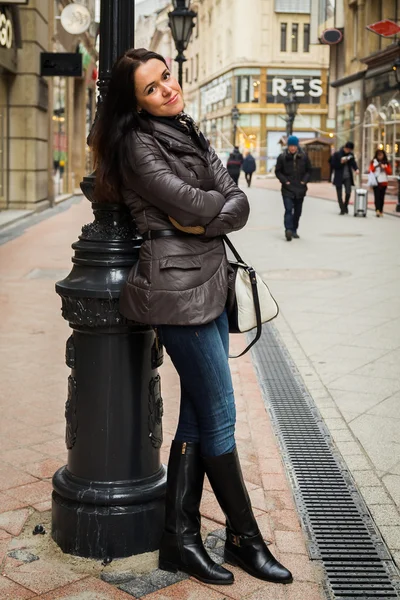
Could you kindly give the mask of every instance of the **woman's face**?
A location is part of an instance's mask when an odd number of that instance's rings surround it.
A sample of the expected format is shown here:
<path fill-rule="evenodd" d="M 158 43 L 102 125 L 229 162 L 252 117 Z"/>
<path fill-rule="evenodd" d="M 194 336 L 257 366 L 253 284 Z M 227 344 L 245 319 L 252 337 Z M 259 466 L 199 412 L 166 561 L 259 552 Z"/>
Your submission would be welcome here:
<path fill-rule="evenodd" d="M 383 152 L 379 151 L 381 152 L 377 152 L 377 157 L 378 161 L 382 161 L 384 157 L 384 156 Z"/>
<path fill-rule="evenodd" d="M 138 110 L 144 110 L 152 115 L 169 117 L 174 116 L 182 112 L 184 105 L 181 87 L 178 82 L 171 74 L 169 70 L 164 63 L 157 59 L 150 59 L 146 63 L 142 64 L 137 68 L 134 78 L 135 88 Z"/>

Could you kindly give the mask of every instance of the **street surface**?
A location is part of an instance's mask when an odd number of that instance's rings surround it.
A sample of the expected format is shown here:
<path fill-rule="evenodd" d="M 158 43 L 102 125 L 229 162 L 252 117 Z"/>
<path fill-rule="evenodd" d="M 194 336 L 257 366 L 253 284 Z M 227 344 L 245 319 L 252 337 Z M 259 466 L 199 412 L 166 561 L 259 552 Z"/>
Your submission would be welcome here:
<path fill-rule="evenodd" d="M 283 233 L 283 204 L 278 191 L 250 188 L 251 216 L 247 227 L 233 236 L 245 258 L 263 274 L 280 306 L 281 312 L 275 322 L 313 397 L 368 505 L 374 518 L 395 558 L 400 563 L 400 298 L 400 221 L 393 215 L 379 219 L 369 210 L 367 218 L 339 216 L 337 203 L 310 198 L 305 199 L 299 230 L 300 239 L 286 242 Z"/>
<path fill-rule="evenodd" d="M 301 240 L 284 241 L 283 207 L 279 192 L 253 187 L 248 191 L 252 209 L 248 227 L 232 236 L 240 253 L 264 275 L 282 310 L 276 324 L 369 507 L 395 559 L 400 563 L 400 368 L 400 221 L 391 215 L 378 220 L 370 211 L 367 218 L 339 217 L 336 203 L 307 197 L 299 230 Z M 112 562 L 110 566 L 63 555 L 49 537 L 30 535 L 35 524 L 42 523 L 50 531 L 51 475 L 66 461 L 64 408 L 69 370 L 64 363 L 65 342 L 71 331 L 61 316 L 61 302 L 54 291 L 54 282 L 70 271 L 71 243 L 77 239 L 81 225 L 92 220 L 89 204 L 85 199 L 27 229 L 22 235 L 0 246 L 1 369 L 2 393 L 0 401 L 0 563 L 3 576 L 0 580 L 0 599 L 83 600 L 126 600 L 137 597 L 135 583 L 122 584 L 121 590 L 98 577 L 117 583 L 120 573 L 140 574 L 156 569 L 155 554 Z M 290 490 L 267 413 L 264 408 L 250 355 L 231 362 L 238 410 L 237 439 L 245 476 L 261 530 L 279 559 L 294 571 L 295 583 L 290 586 L 278 586 L 261 582 L 235 569 L 236 584 L 223 590 L 186 580 L 146 595 L 146 600 L 186 599 L 321 600 L 321 575 L 309 559 Z M 165 463 L 176 423 L 179 391 L 177 377 L 167 359 L 161 370 L 164 405 L 164 444 L 161 457 Z M 223 516 L 207 484 L 202 504 L 203 534 L 223 527 Z M 233 352 L 243 346 L 245 339 L 233 335 Z"/>

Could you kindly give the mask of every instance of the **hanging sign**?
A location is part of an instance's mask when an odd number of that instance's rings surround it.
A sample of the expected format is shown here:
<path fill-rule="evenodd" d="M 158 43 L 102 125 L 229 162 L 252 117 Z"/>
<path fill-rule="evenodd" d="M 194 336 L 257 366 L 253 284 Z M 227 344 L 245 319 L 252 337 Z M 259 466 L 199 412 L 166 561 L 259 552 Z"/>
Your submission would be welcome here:
<path fill-rule="evenodd" d="M 80 52 L 70 53 L 52 53 L 42 52 L 40 56 L 40 76 L 81 77 L 82 75 L 82 55 Z"/>
<path fill-rule="evenodd" d="M 11 48 L 13 40 L 13 29 L 11 20 L 7 17 L 5 13 L 0 12 L 0 47 Z"/>

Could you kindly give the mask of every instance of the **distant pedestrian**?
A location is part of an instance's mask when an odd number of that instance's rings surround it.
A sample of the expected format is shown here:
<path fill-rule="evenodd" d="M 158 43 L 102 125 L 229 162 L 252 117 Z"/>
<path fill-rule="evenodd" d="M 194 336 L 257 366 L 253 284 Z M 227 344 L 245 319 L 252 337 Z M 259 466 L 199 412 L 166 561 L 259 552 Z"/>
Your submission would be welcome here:
<path fill-rule="evenodd" d="M 376 214 L 377 217 L 382 217 L 383 215 L 384 200 L 388 184 L 388 175 L 392 175 L 392 170 L 385 151 L 379 148 L 375 153 L 374 157 L 370 164 L 369 172 L 372 174 L 375 181 L 373 186 Z"/>
<path fill-rule="evenodd" d="M 340 210 L 340 215 L 348 214 L 348 206 L 351 194 L 351 189 L 354 185 L 353 170 L 358 176 L 359 172 L 359 169 L 354 156 L 354 142 L 348 141 L 342 148 L 333 155 L 332 160 L 332 166 L 334 170 L 334 175 L 333 184 L 336 188 L 338 201 Z M 343 185 L 345 189 L 345 201 L 343 201 Z"/>
<path fill-rule="evenodd" d="M 236 184 L 238 184 L 238 182 L 243 161 L 243 156 L 239 150 L 239 146 L 234 146 L 234 148 L 228 159 L 227 164 L 227 168 L 228 172 Z"/>
<path fill-rule="evenodd" d="M 252 176 L 256 169 L 256 162 L 254 158 L 250 152 L 247 152 L 243 161 L 242 168 L 245 174 L 245 178 L 248 185 L 249 188 L 251 185 Z"/>
<path fill-rule="evenodd" d="M 310 179 L 312 167 L 309 159 L 307 155 L 299 146 L 299 139 L 295 136 L 289 136 L 287 149 L 278 157 L 275 169 L 275 173 L 282 185 L 282 195 L 285 208 L 284 223 L 286 240 L 291 242 L 292 238 L 298 239 L 299 236 L 297 232 L 302 211 L 303 201 L 307 191 L 307 183 Z"/>

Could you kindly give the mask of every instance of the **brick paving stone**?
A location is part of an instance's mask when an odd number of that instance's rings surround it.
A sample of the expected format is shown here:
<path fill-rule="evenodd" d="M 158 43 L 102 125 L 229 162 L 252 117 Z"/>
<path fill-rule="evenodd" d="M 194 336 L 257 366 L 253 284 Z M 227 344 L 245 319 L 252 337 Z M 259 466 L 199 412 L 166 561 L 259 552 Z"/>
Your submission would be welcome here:
<path fill-rule="evenodd" d="M 35 482 L 37 481 L 37 479 L 28 474 L 16 469 L 9 465 L 0 466 L 0 491 L 2 491 L 18 486 Z"/>
<path fill-rule="evenodd" d="M 304 582 L 297 582 L 295 581 L 291 584 L 286 586 L 286 600 L 322 600 L 326 597 L 323 593 L 321 587 L 317 584 L 308 583 Z"/>
<path fill-rule="evenodd" d="M 270 583 L 269 585 L 265 585 L 265 587 L 259 589 L 255 592 L 249 595 L 245 596 L 246 600 L 286 600 L 286 586 L 277 584 Z M 307 600 L 306 596 L 305 598 L 301 600 Z"/>
<path fill-rule="evenodd" d="M 38 503 L 33 504 L 32 506 L 36 511 L 41 512 L 45 512 L 51 510 L 52 504 L 51 498 L 50 500 L 44 502 Z"/>
<path fill-rule="evenodd" d="M 302 532 L 282 531 L 274 531 L 277 546 L 280 551 L 284 553 L 289 553 L 302 554 L 307 555 L 307 552 L 305 544 L 304 536 Z"/>
<path fill-rule="evenodd" d="M 223 593 L 217 590 L 218 587 L 220 590 L 221 586 L 216 586 L 212 588 L 199 583 L 194 580 L 186 580 L 150 594 L 144 597 L 145 600 L 224 600 L 227 595 L 225 592 L 227 588 L 233 586 L 224 586 Z"/>
<path fill-rule="evenodd" d="M 27 600 L 36 597 L 32 591 L 25 588 L 17 584 L 6 577 L 2 576 L 0 579 L 0 600 Z"/>
<path fill-rule="evenodd" d="M 29 509 L 21 509 L 19 510 L 9 511 L 0 514 L 0 528 L 17 537 L 21 532 L 30 513 Z"/>
<path fill-rule="evenodd" d="M 286 553 L 280 552 L 280 560 L 283 565 L 292 572 L 295 581 L 317 583 L 322 577 L 322 572 L 319 572 L 317 565 L 311 561 L 310 561 L 308 556 L 297 554 Z"/>
<path fill-rule="evenodd" d="M 50 482 L 46 481 L 39 481 L 26 485 L 18 486 L 7 491 L 9 495 L 20 500 L 24 500 L 32 504 L 48 501 L 51 497 L 52 490 L 52 486 Z"/>
<path fill-rule="evenodd" d="M 233 585 L 224 586 L 222 591 L 220 586 L 214 586 L 206 584 L 200 584 L 206 587 L 210 590 L 214 590 L 218 589 L 223 593 L 223 597 L 232 598 L 235 600 L 242 600 L 248 595 L 266 586 L 265 582 L 255 578 L 238 568 L 230 565 L 223 565 L 234 574 L 235 581 Z M 199 597 L 199 600 L 208 600 L 208 593 L 203 595 L 205 596 Z"/>
<path fill-rule="evenodd" d="M 272 523 L 273 529 L 277 530 L 296 531 L 300 531 L 301 527 L 299 518 L 295 510 L 275 510 L 268 512 Z"/>
<path fill-rule="evenodd" d="M 286 476 L 282 474 L 269 474 L 262 476 L 263 486 L 265 490 L 272 491 L 286 491 L 288 488 L 288 482 Z"/>
<path fill-rule="evenodd" d="M 39 461 L 44 458 L 44 455 L 41 453 L 28 447 L 19 448 L 2 453 L 2 458 L 5 462 L 17 467 L 22 467 L 27 464 Z"/>
<path fill-rule="evenodd" d="M 42 479 L 47 478 L 51 478 L 57 470 L 63 466 L 66 462 L 57 459 L 51 458 L 47 458 L 39 462 L 27 464 L 24 469 L 27 472 L 35 477 Z"/>
<path fill-rule="evenodd" d="M 261 487 L 253 490 L 249 490 L 249 494 L 253 508 L 257 508 L 263 511 L 266 511 L 266 502 L 265 498 L 264 489 Z"/>
<path fill-rule="evenodd" d="M 6 512 L 25 507 L 30 503 L 25 500 L 21 500 L 14 497 L 5 493 L 0 493 L 0 513 Z"/>
<path fill-rule="evenodd" d="M 0 529 L 0 540 L 7 539 L 11 539 L 11 535 L 6 531 L 2 529 Z"/>
<path fill-rule="evenodd" d="M 272 459 L 269 458 L 265 459 L 260 459 L 260 472 L 263 474 L 284 474 L 284 468 L 281 460 L 277 459 Z"/>
<path fill-rule="evenodd" d="M 132 596 L 98 579 L 92 577 L 88 577 L 77 582 L 60 587 L 46 594 L 35 597 L 41 600 L 133 600 Z"/>
<path fill-rule="evenodd" d="M 74 582 L 87 576 L 80 573 L 74 572 L 70 569 L 62 564 L 54 562 L 40 560 L 31 563 L 22 565 L 12 571 L 8 571 L 7 576 L 15 582 L 31 590 L 37 594 L 42 594 Z"/>
<path fill-rule="evenodd" d="M 289 490 L 284 491 L 280 490 L 280 491 L 269 490 L 265 493 L 267 504 L 267 510 L 296 510 L 294 500 L 292 495 Z"/>

